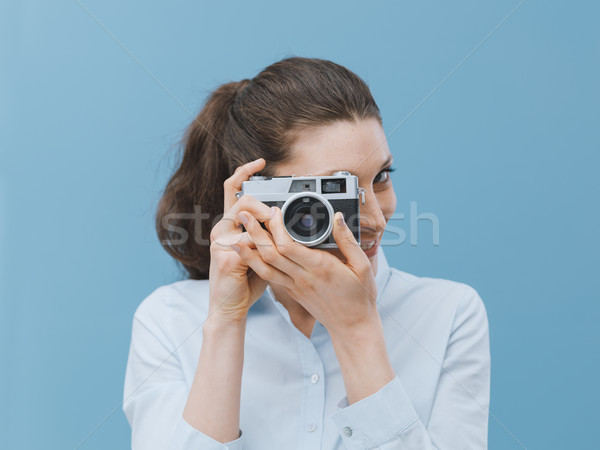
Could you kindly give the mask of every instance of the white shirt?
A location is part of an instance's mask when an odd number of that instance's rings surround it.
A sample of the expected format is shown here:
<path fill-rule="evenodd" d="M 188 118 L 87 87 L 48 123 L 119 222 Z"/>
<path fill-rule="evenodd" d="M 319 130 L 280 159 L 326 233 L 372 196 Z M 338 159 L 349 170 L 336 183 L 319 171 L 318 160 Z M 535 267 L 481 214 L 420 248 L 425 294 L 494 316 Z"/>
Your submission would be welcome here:
<path fill-rule="evenodd" d="M 374 394 L 348 406 L 341 372 L 328 331 L 317 321 L 310 339 L 294 326 L 285 307 L 274 298 L 270 286 L 250 309 L 247 317 L 240 417 L 241 436 L 234 441 L 222 444 L 192 427 L 181 417 L 196 369 L 202 343 L 202 326 L 208 311 L 208 280 L 186 280 L 159 287 L 140 304 L 134 315 L 130 350 L 125 379 L 123 409 L 132 428 L 132 449 L 246 450 L 429 449 L 487 449 L 487 441 L 490 375 L 489 331 L 486 310 L 476 290 L 466 284 L 442 279 L 419 277 L 390 267 L 380 247 L 377 272 L 378 308 L 382 320 L 387 349 L 396 377 Z"/>

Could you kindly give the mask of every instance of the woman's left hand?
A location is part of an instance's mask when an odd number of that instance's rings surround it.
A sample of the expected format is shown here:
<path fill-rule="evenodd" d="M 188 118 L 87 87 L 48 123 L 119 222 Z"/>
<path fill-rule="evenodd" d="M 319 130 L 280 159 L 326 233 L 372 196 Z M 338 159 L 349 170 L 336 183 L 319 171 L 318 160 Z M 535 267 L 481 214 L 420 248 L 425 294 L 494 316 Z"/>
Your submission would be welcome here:
<path fill-rule="evenodd" d="M 264 222 L 268 230 L 263 229 L 258 221 L 248 211 L 240 211 L 239 216 L 257 248 L 240 243 L 239 254 L 258 276 L 269 282 L 281 285 L 290 296 L 300 304 L 327 329 L 330 335 L 343 335 L 363 325 L 368 326 L 379 319 L 376 303 L 377 289 L 370 262 L 343 219 L 343 215 L 340 211 L 335 214 L 332 234 L 339 249 L 345 258 L 345 262 L 327 251 L 309 248 L 293 240 L 285 230 L 280 209 L 272 206 L 271 218 Z"/>

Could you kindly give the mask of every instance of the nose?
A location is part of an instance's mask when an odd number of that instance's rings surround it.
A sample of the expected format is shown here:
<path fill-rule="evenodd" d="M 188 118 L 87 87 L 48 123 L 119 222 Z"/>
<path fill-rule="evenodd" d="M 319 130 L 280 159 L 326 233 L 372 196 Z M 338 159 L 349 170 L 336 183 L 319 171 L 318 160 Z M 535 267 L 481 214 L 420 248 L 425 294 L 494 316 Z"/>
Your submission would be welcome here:
<path fill-rule="evenodd" d="M 361 204 L 359 212 L 361 232 L 364 232 L 376 234 L 382 234 L 386 225 L 385 217 L 373 190 L 368 188 L 365 193 L 365 205 Z"/>

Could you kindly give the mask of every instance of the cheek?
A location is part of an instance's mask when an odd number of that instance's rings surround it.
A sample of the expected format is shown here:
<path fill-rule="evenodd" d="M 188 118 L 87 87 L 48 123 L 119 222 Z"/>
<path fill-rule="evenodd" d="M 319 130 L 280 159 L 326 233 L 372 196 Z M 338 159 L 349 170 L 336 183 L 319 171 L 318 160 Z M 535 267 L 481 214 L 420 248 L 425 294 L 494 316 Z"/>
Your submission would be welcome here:
<path fill-rule="evenodd" d="M 392 186 L 377 195 L 379 206 L 385 218 L 386 222 L 391 218 L 395 211 L 397 202 L 396 195 Z"/>

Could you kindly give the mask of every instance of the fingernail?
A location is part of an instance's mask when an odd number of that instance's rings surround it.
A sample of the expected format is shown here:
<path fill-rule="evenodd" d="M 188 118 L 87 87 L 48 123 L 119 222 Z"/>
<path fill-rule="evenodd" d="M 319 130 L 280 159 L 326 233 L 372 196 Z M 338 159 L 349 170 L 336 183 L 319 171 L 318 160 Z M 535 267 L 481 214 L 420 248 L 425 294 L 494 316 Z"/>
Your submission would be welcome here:
<path fill-rule="evenodd" d="M 248 218 L 244 215 L 240 213 L 238 213 L 238 216 L 243 224 L 246 225 L 247 225 L 248 221 Z"/>
<path fill-rule="evenodd" d="M 237 252 L 238 254 L 240 251 L 240 247 L 236 245 L 232 245 L 233 250 Z"/>
<path fill-rule="evenodd" d="M 345 225 L 345 221 L 344 218 L 343 213 L 340 213 L 338 219 L 337 218 L 338 226 L 343 227 Z"/>
<path fill-rule="evenodd" d="M 275 208 L 276 207 L 272 206 L 271 207 L 270 217 L 273 218 L 275 214 Z"/>

